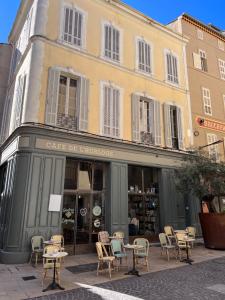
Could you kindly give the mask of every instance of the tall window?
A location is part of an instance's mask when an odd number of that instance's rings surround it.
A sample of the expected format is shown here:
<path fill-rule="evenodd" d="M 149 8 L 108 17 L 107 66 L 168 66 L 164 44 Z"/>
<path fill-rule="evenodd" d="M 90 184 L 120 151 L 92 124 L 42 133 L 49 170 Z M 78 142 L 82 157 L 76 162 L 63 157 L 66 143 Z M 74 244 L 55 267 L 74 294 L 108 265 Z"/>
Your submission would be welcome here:
<path fill-rule="evenodd" d="M 161 131 L 160 108 L 160 102 L 147 97 L 136 95 L 138 94 L 133 94 L 132 97 L 132 140 L 136 142 L 141 142 L 147 144 L 161 145 Z"/>
<path fill-rule="evenodd" d="M 66 127 L 77 130 L 77 107 L 76 109 L 77 103 L 77 80 L 72 78 L 61 75 L 60 78 L 59 87 L 58 104 L 57 121 L 57 125 L 60 126 Z"/>
<path fill-rule="evenodd" d="M 208 71 L 207 62 L 206 52 L 202 50 L 199 50 L 200 59 L 201 63 L 201 70 L 205 72 L 206 72 Z"/>
<path fill-rule="evenodd" d="M 137 43 L 138 43 L 138 69 L 143 72 L 151 74 L 152 70 L 151 69 L 151 49 L 150 45 L 143 40 L 141 40 L 139 39 Z"/>
<path fill-rule="evenodd" d="M 219 68 L 221 79 L 225 80 L 225 61 L 224 61 L 220 59 L 218 60 L 219 64 Z"/>
<path fill-rule="evenodd" d="M 105 57 L 118 62 L 120 61 L 120 31 L 113 26 L 108 24 L 105 24 L 104 27 L 104 55 Z"/>
<path fill-rule="evenodd" d="M 83 37 L 84 15 L 79 10 L 72 8 L 65 7 L 64 12 L 64 20 L 63 35 L 63 39 L 66 43 L 77 46 L 82 47 L 83 45 Z"/>
<path fill-rule="evenodd" d="M 175 149 L 183 149 L 184 147 L 184 142 L 183 131 L 182 120 L 181 109 L 177 106 L 164 103 L 164 119 L 165 139 L 165 143 L 167 147 Z"/>
<path fill-rule="evenodd" d="M 46 110 L 46 124 L 53 126 L 57 126 L 73 130 L 88 131 L 88 124 L 89 84 L 89 80 L 84 77 L 78 76 L 64 72 L 57 68 L 50 68 L 49 71 L 48 89 L 47 93 Z"/>
<path fill-rule="evenodd" d="M 210 94 L 210 90 L 206 88 L 202 88 L 203 105 L 204 109 L 204 113 L 208 115 L 212 115 L 211 99 Z"/>
<path fill-rule="evenodd" d="M 203 40 L 203 31 L 199 29 L 197 29 L 197 35 L 198 39 Z"/>
<path fill-rule="evenodd" d="M 170 52 L 167 51 L 166 54 L 166 62 L 167 80 L 172 83 L 178 84 L 179 83 L 178 76 L 178 61 L 177 57 Z"/>
<path fill-rule="evenodd" d="M 212 146 L 208 146 L 209 153 L 209 157 L 216 160 L 217 161 L 219 160 L 218 145 L 210 145 Z M 211 144 L 217 141 L 218 139 L 216 135 L 214 134 L 207 134 L 207 143 L 210 144 Z"/>
<path fill-rule="evenodd" d="M 223 51 L 224 51 L 224 42 L 220 40 L 218 40 L 218 48 Z"/>
<path fill-rule="evenodd" d="M 14 124 L 13 129 L 17 128 L 21 123 L 22 114 L 23 108 L 24 97 L 26 82 L 26 75 L 22 76 L 19 76 L 16 89 L 16 93 L 15 98 L 16 96 L 15 103 L 15 111 Z"/>
<path fill-rule="evenodd" d="M 112 137 L 120 138 L 120 90 L 111 86 L 107 85 L 103 85 L 103 105 L 102 109 L 103 115 L 103 134 Z"/>

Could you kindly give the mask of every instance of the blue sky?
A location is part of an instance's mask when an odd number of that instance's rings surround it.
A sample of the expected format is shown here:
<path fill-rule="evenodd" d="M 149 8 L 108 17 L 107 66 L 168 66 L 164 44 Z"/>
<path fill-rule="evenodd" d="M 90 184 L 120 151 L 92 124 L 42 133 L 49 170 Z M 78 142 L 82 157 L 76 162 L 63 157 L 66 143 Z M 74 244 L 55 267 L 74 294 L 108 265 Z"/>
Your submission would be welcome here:
<path fill-rule="evenodd" d="M 166 24 L 173 20 L 178 16 L 184 12 L 188 13 L 194 17 L 205 23 L 211 23 L 220 28 L 225 30 L 225 0 L 213 0 L 215 1 L 207 0 L 154 0 L 124 0 L 124 2 L 128 4 L 161 23 Z M 0 0 L 0 42 L 7 42 L 7 38 L 13 23 L 20 1 L 21 0 Z"/>

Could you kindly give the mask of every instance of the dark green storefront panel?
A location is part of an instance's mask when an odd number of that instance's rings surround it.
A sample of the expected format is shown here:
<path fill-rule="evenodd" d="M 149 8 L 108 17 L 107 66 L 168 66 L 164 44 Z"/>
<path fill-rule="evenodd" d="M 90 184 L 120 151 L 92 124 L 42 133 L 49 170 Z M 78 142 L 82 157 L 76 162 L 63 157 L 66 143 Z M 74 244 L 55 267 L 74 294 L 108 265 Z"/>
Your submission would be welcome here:
<path fill-rule="evenodd" d="M 111 225 L 110 229 L 112 234 L 115 231 L 121 231 L 125 232 L 126 238 L 128 237 L 128 183 L 128 179 L 127 164 L 111 163 L 111 187 L 110 185 L 111 193 Z"/>
<path fill-rule="evenodd" d="M 65 158 L 60 156 L 55 156 L 35 154 L 24 154 L 17 154 L 14 159 L 15 163 L 15 177 L 11 176 L 11 183 L 7 184 L 9 192 L 7 192 L 7 199 L 11 205 L 6 209 L 11 212 L 7 218 L 8 222 L 4 227 L 4 239 L 2 243 L 2 248 L 0 254 L 0 260 L 5 263 L 22 263 L 27 261 L 29 257 L 31 248 L 30 242 L 32 235 L 43 235 L 45 239 L 49 239 L 52 234 L 61 232 L 61 212 L 48 212 L 50 194 L 63 194 Z M 8 163 L 8 167 L 12 169 L 11 163 Z M 12 178 L 15 178 L 14 183 Z"/>

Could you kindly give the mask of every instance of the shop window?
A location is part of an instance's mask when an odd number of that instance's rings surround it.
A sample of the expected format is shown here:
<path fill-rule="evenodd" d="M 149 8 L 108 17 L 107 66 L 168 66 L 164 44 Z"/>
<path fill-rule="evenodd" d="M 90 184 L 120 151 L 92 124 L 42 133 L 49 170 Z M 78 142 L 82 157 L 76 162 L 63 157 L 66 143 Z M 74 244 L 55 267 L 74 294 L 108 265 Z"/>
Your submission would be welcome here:
<path fill-rule="evenodd" d="M 218 146 L 217 144 L 215 145 L 208 146 L 209 156 L 210 158 L 216 160 L 214 161 L 219 161 L 219 155 Z M 217 141 L 218 141 L 217 135 L 213 134 L 207 134 L 207 144 L 211 144 Z"/>
<path fill-rule="evenodd" d="M 158 170 L 155 168 L 145 168 L 141 167 L 129 166 L 128 169 L 128 209 L 129 231 L 130 236 L 142 235 L 147 236 L 156 236 L 159 232 L 159 197 L 158 174 Z"/>
<path fill-rule="evenodd" d="M 76 190 L 77 188 L 77 180 L 78 162 L 76 160 L 68 159 L 67 158 L 66 165 L 65 174 L 65 178 L 64 189 L 67 190 Z"/>
<path fill-rule="evenodd" d="M 78 188 L 78 189 L 85 190 L 90 190 L 92 186 L 92 168 L 90 163 L 86 162 L 81 162 L 80 165 L 79 174 L 78 183 L 79 181 Z"/>
<path fill-rule="evenodd" d="M 103 188 L 103 164 L 97 164 L 97 162 L 94 166 L 94 171 L 93 186 L 93 190 L 96 191 L 101 191 Z"/>

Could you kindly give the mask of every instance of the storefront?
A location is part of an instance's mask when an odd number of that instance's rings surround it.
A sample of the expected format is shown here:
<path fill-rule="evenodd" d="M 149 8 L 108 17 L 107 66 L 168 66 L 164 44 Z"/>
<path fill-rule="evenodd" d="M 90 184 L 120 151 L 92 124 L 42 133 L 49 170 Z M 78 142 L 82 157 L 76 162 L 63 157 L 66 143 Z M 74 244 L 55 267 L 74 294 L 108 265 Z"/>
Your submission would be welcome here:
<path fill-rule="evenodd" d="M 184 202 L 176 192 L 173 174 L 174 170 L 181 162 L 184 153 L 127 142 L 120 141 L 86 134 L 75 134 L 67 131 L 33 125 L 20 127 L 2 147 L 1 166 L 0 237 L 0 261 L 4 263 L 20 263 L 28 260 L 30 253 L 30 240 L 33 235 L 41 235 L 48 240 L 52 234 L 63 233 L 67 250 L 72 254 L 89 252 L 93 251 L 98 232 L 102 230 L 107 230 L 111 233 L 121 229 L 125 234 L 126 241 L 132 240 L 136 236 L 147 236 L 151 241 L 155 239 L 165 224 L 169 224 L 178 229 L 185 227 L 185 215 Z M 49 209 L 50 198 L 61 200 L 59 210 L 53 211 Z M 190 208 L 193 226 L 197 224 L 196 209 Z"/>

